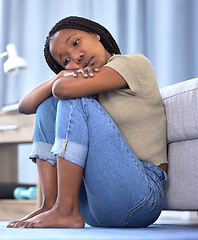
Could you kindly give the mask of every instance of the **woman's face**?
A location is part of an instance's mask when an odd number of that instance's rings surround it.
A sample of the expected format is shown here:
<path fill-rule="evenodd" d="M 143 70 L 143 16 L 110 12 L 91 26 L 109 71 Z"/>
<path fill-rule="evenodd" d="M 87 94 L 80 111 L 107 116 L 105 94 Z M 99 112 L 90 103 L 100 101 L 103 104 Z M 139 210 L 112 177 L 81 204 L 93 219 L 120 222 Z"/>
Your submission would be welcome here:
<path fill-rule="evenodd" d="M 108 53 L 99 40 L 100 40 L 100 36 L 94 33 L 88 33 L 80 30 L 72 29 L 63 29 L 56 33 L 52 38 L 50 42 L 50 52 L 53 58 L 64 68 L 69 70 L 75 70 L 89 66 L 93 66 L 99 68 L 106 64 L 108 60 L 111 56 L 110 53 Z"/>

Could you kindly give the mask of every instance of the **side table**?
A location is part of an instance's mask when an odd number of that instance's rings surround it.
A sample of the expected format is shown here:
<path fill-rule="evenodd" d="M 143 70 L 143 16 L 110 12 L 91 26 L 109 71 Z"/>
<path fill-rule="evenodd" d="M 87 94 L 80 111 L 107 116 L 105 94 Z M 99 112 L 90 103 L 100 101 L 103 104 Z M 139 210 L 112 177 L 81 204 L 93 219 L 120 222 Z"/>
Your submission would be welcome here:
<path fill-rule="evenodd" d="M 18 164 L 17 153 L 18 149 L 17 145 L 21 143 L 32 143 L 32 138 L 34 122 L 35 115 L 25 115 L 21 114 L 16 111 L 10 111 L 8 112 L 0 112 L 0 166 L 1 164 L 0 171 L 0 182 L 17 183 L 18 179 Z M 38 183 L 38 196 L 37 200 L 0 200 L 0 220 L 10 220 L 14 218 L 12 217 L 18 218 L 22 217 L 27 213 L 34 210 L 39 206 L 41 201 L 40 198 L 40 188 Z M 4 215 L 5 209 L 11 209 L 12 211 L 11 216 L 7 211 Z"/>

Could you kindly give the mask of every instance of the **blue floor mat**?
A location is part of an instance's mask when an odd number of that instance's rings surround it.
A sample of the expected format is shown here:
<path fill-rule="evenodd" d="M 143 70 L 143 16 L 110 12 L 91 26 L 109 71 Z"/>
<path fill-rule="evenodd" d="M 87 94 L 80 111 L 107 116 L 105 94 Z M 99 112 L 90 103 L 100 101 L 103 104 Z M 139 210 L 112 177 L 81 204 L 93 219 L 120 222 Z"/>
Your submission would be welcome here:
<path fill-rule="evenodd" d="M 198 225 L 184 225 L 154 224 L 147 228 L 132 229 L 106 228 L 94 228 L 87 226 L 83 229 L 21 229 L 14 229 L 6 228 L 7 222 L 0 221 L 0 240 L 62 240 L 116 240 L 133 240 L 131 239 L 140 240 L 182 240 L 186 239 L 197 240 L 198 238 Z"/>

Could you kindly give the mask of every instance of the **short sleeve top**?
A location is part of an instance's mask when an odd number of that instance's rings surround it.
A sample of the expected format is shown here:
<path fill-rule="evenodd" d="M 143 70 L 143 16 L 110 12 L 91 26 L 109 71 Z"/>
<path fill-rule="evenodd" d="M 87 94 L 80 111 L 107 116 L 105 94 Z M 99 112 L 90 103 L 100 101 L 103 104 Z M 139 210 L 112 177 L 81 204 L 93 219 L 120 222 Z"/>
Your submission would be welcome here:
<path fill-rule="evenodd" d="M 138 158 L 143 161 L 148 161 L 158 166 L 163 163 L 167 163 L 166 145 L 166 117 L 154 69 L 150 61 L 142 54 L 134 53 L 127 55 L 113 55 L 105 66 L 110 67 L 119 73 L 124 78 L 128 85 L 126 88 L 109 91 L 98 94 L 98 100 L 111 117 L 118 127 L 131 148 Z"/>

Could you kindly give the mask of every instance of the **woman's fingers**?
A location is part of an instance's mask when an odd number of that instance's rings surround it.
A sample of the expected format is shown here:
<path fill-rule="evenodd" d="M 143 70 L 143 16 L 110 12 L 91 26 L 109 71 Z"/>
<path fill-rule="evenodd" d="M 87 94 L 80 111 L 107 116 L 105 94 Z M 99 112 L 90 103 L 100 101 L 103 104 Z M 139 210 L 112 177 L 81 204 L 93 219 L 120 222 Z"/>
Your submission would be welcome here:
<path fill-rule="evenodd" d="M 60 78 L 61 77 L 65 76 L 65 77 L 69 76 L 78 77 L 79 74 L 83 74 L 81 75 L 86 78 L 89 77 L 94 77 L 95 73 L 98 72 L 99 72 L 99 68 L 92 66 L 88 66 L 85 68 L 81 68 L 77 70 L 64 70 L 62 71 L 53 78 L 53 82 L 54 81 Z"/>
<path fill-rule="evenodd" d="M 95 73 L 95 72 L 99 72 L 99 69 L 95 67 L 89 66 L 85 68 L 82 68 L 76 71 L 77 73 L 81 73 L 83 76 L 83 77 L 87 78 L 88 77 L 94 77 Z"/>

